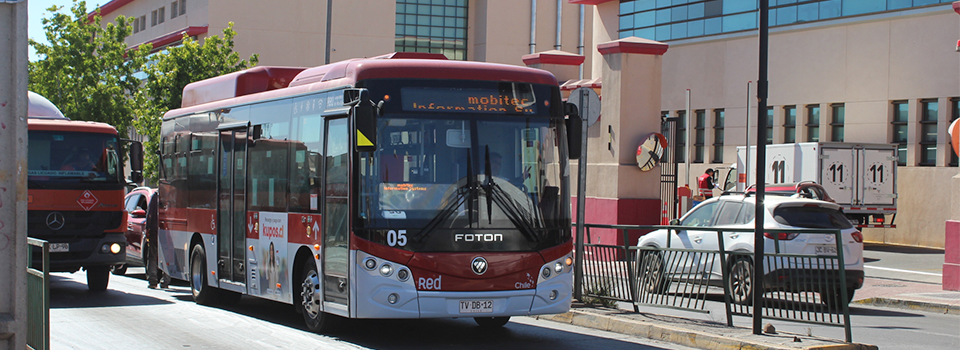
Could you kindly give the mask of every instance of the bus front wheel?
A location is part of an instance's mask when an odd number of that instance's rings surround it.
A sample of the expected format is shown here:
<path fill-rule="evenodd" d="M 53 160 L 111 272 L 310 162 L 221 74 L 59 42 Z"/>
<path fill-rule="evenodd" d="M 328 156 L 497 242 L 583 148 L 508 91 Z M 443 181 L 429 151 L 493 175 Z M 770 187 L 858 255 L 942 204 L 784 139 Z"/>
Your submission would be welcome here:
<path fill-rule="evenodd" d="M 329 329 L 332 316 L 327 314 L 322 311 L 320 278 L 314 261 L 308 259 L 305 263 L 301 277 L 301 303 L 300 310 L 303 315 L 304 320 L 308 330 L 312 332 L 319 333 Z"/>
<path fill-rule="evenodd" d="M 195 302 L 201 305 L 209 305 L 214 302 L 216 289 L 208 285 L 205 252 L 200 244 L 194 246 L 191 253 L 190 266 L 190 282 L 192 294 Z"/>

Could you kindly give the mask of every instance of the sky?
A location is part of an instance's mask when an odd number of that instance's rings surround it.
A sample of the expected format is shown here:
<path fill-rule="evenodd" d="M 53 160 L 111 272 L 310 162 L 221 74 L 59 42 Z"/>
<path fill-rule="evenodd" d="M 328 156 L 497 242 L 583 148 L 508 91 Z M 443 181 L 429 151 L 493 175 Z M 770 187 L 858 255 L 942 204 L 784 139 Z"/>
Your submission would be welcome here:
<path fill-rule="evenodd" d="M 28 37 L 36 41 L 43 42 L 47 42 L 43 30 L 42 19 L 45 17 L 50 17 L 50 13 L 45 10 L 54 5 L 63 7 L 62 11 L 68 12 L 70 7 L 74 4 L 72 0 L 28 0 Z M 88 11 L 94 9 L 100 5 L 105 4 L 110 0 L 87 0 L 87 7 Z M 35 61 L 39 59 L 33 49 L 29 49 L 29 61 Z"/>

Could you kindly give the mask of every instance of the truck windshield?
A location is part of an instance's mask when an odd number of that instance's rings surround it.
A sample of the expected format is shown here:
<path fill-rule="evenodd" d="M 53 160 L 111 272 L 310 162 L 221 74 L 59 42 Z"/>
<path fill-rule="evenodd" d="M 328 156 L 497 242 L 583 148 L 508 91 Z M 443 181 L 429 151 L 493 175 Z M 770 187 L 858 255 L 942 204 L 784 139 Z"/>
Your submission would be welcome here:
<path fill-rule="evenodd" d="M 569 202 L 559 202 L 566 195 L 565 177 L 560 173 L 567 168 L 556 140 L 561 139 L 562 119 L 540 117 L 472 115 L 417 115 L 403 114 L 379 119 L 377 143 L 379 150 L 361 155 L 360 215 L 368 237 L 375 241 L 388 229 L 405 229 L 410 239 L 407 249 L 432 251 L 483 250 L 528 250 L 551 246 L 564 241 L 563 232 L 569 232 Z"/>
<path fill-rule="evenodd" d="M 32 185 L 48 182 L 87 182 L 117 184 L 122 183 L 121 166 L 118 154 L 118 139 L 116 135 L 91 133 L 52 131 L 29 131 L 28 172 L 28 179 Z"/>

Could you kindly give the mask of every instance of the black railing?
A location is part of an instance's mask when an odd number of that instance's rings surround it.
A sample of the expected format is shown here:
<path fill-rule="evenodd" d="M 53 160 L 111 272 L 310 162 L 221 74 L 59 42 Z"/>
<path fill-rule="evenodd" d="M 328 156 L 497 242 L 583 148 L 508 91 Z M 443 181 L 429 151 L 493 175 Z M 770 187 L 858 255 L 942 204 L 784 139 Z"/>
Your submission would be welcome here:
<path fill-rule="evenodd" d="M 752 316 L 756 309 L 752 304 L 754 292 L 762 285 L 762 318 L 844 327 L 846 342 L 852 342 L 848 304 L 853 292 L 848 287 L 863 282 L 855 280 L 863 276 L 849 276 L 845 268 L 842 235 L 838 229 L 777 229 L 766 240 L 773 244 L 764 251 L 764 274 L 757 274 L 753 265 L 753 253 L 744 249 L 725 251 L 725 242 L 736 236 L 753 234 L 753 229 L 723 229 L 695 228 L 703 235 L 716 235 L 717 250 L 694 249 L 689 239 L 677 241 L 672 238 L 677 231 L 693 229 L 683 226 L 585 225 L 585 236 L 582 284 L 574 287 L 585 297 L 633 303 L 636 313 L 641 306 L 663 307 L 708 313 L 706 307 L 709 295 L 722 294 L 728 326 L 733 326 L 733 316 Z M 790 242 L 778 239 L 779 235 L 802 237 L 815 234 L 822 235 L 833 243 L 811 246 L 820 250 L 809 254 L 790 254 L 781 252 Z M 670 230 L 665 247 L 651 246 L 637 247 L 637 236 L 658 229 Z M 595 243 L 598 236 L 617 239 L 605 244 Z M 763 275 L 759 282 L 754 276 Z"/>

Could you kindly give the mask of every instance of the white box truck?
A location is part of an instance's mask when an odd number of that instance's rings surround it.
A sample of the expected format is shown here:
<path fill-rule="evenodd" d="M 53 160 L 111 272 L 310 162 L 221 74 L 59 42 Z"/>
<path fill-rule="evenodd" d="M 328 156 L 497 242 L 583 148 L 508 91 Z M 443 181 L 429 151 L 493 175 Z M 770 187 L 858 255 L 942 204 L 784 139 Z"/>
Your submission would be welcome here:
<path fill-rule="evenodd" d="M 827 142 L 799 143 L 767 145 L 764 165 L 765 183 L 770 184 L 797 183 L 805 181 L 813 181 L 822 186 L 830 197 L 843 207 L 844 214 L 859 227 L 894 227 L 897 201 L 897 145 L 881 144 Z M 756 146 L 750 146 L 749 167 L 745 167 L 746 147 L 737 147 L 736 175 L 728 174 L 726 187 L 736 181 L 736 191 L 744 191 L 747 177 L 754 185 L 756 174 Z M 885 219 L 887 215 L 892 215 L 889 220 Z"/>

